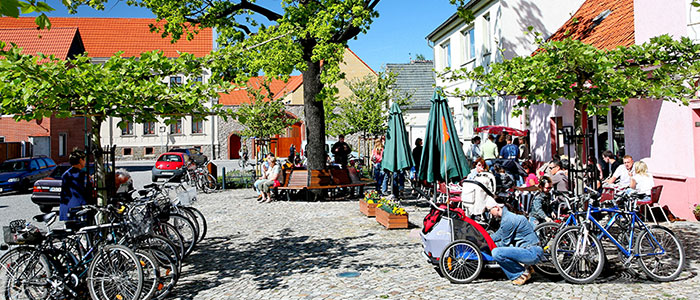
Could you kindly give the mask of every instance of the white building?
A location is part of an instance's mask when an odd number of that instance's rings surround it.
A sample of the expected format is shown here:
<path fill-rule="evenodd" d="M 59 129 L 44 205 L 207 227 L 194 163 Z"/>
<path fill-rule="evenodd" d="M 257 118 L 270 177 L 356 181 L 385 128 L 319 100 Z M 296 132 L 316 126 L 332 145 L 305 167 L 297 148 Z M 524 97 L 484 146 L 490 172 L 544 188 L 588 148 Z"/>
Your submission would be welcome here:
<path fill-rule="evenodd" d="M 500 62 L 517 56 L 530 55 L 536 48 L 533 36 L 525 33 L 531 25 L 533 31 L 542 33 L 545 38 L 558 29 L 582 4 L 583 0 L 560 1 L 550 0 L 522 0 L 511 1 L 477 0 L 470 2 L 467 8 L 474 12 L 475 19 L 468 24 L 455 13 L 426 37 L 434 50 L 434 68 L 438 74 L 446 74 L 451 69 L 465 68 L 471 70 L 478 66 L 488 67 L 492 62 Z M 487 125 L 502 125 L 526 130 L 530 125 L 526 113 L 518 117 L 512 117 L 512 99 L 477 97 L 462 99 L 455 97 L 448 97 L 448 101 L 454 117 L 455 124 L 465 148 L 469 146 L 469 141 L 474 135 L 474 128 Z M 448 94 L 457 90 L 467 90 L 479 88 L 474 83 L 465 81 L 447 82 L 437 77 L 436 85 L 442 87 Z"/>

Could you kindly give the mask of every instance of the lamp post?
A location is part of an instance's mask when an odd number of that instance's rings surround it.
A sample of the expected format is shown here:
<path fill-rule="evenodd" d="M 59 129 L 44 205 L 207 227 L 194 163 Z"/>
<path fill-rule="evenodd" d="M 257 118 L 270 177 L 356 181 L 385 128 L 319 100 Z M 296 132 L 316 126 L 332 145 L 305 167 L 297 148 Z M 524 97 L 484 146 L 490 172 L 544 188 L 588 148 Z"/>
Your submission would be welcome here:
<path fill-rule="evenodd" d="M 167 149 L 168 137 L 164 135 L 166 135 L 166 130 L 167 130 L 166 126 L 161 126 L 160 125 L 159 130 L 161 137 L 161 145 L 163 145 L 163 143 L 162 141 L 164 136 L 166 140 L 165 147 L 165 151 L 163 152 L 167 152 Z"/>

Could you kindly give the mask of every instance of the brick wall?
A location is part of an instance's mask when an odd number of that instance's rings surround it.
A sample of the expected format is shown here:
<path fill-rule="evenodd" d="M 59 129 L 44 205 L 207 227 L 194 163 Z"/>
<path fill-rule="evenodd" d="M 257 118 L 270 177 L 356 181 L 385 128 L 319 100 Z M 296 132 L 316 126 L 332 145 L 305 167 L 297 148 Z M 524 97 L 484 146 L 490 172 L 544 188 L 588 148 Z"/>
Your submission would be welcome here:
<path fill-rule="evenodd" d="M 15 142 L 28 141 L 30 136 L 50 136 L 51 120 L 48 118 L 44 118 L 41 122 L 33 121 L 16 121 L 10 117 L 0 117 L 0 136 L 4 136 L 6 142 Z"/>
<path fill-rule="evenodd" d="M 85 141 L 84 132 L 85 124 L 83 118 L 69 118 L 65 119 L 53 118 L 51 120 L 52 127 L 51 128 L 51 156 L 56 163 L 68 162 L 68 155 L 75 149 L 85 149 Z M 66 152 L 64 156 L 59 156 L 59 135 L 63 133 L 66 134 Z"/>

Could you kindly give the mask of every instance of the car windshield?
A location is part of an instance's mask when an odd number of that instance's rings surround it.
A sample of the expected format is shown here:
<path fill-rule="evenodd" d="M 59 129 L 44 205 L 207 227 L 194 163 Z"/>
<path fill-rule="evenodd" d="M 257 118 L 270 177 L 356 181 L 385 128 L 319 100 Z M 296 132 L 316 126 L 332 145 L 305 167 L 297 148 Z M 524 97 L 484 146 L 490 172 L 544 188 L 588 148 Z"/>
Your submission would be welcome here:
<path fill-rule="evenodd" d="M 158 161 L 173 162 L 180 162 L 182 161 L 180 156 L 175 154 L 166 154 L 159 157 Z"/>
<path fill-rule="evenodd" d="M 23 171 L 27 171 L 29 167 L 29 161 L 7 161 L 1 164 L 0 167 L 0 172 L 8 172 Z"/>
<path fill-rule="evenodd" d="M 187 151 L 187 149 L 172 149 L 169 151 L 173 152 L 186 153 Z"/>
<path fill-rule="evenodd" d="M 72 167 L 68 165 L 59 165 L 54 170 L 49 176 L 49 177 L 56 178 L 60 178 L 66 170 L 67 170 Z"/>

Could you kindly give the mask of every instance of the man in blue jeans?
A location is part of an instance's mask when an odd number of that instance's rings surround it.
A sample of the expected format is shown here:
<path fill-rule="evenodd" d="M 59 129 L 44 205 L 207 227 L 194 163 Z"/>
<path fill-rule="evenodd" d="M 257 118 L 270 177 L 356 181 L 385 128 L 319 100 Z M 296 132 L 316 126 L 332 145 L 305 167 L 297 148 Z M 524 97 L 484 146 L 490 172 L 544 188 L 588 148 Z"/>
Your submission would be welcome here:
<path fill-rule="evenodd" d="M 492 250 L 492 256 L 512 283 L 516 285 L 523 285 L 531 278 L 533 271 L 530 266 L 539 262 L 543 255 L 543 250 L 530 222 L 523 216 L 512 213 L 502 204 L 496 202 L 493 198 L 489 198 L 486 202 L 486 207 L 493 217 L 501 219 L 499 228 L 491 237 L 498 247 Z"/>

